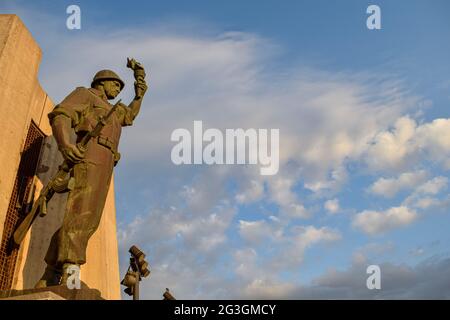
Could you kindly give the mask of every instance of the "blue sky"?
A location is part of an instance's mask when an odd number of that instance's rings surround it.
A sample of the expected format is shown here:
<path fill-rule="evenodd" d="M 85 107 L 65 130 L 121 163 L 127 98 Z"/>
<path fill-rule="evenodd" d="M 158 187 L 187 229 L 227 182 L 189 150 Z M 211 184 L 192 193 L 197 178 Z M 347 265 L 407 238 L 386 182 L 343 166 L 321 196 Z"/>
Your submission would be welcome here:
<path fill-rule="evenodd" d="M 125 252 L 132 242 L 148 251 L 153 271 L 143 290 L 143 298 L 157 299 L 167 286 L 180 298 L 220 298 L 251 297 L 300 298 L 306 297 L 345 298 L 450 297 L 448 281 L 449 211 L 448 177 L 450 148 L 450 81 L 449 2 L 444 1 L 321 1 L 157 1 L 137 1 L 132 4 L 108 1 L 14 1 L 0 4 L 1 13 L 18 13 L 44 50 L 39 79 L 56 104 L 76 86 L 88 85 L 93 74 L 100 68 L 111 68 L 118 71 L 127 83 L 122 99 L 132 98 L 132 77 L 123 65 L 126 56 L 134 56 L 148 68 L 150 86 L 141 114 L 133 127 L 124 129 L 121 145 L 122 159 L 115 172 L 116 197 L 122 270 L 127 262 Z M 208 128 L 280 128 L 280 173 L 272 177 L 262 177 L 252 166 L 174 166 L 170 160 L 170 133 L 179 126 L 192 130 L 193 120 L 202 120 Z M 388 287 L 376 292 L 365 289 L 365 268 L 370 264 L 379 264 Z M 71 4 L 79 4 L 82 14 L 82 30 L 65 29 L 65 8 Z M 382 30 L 368 30 L 366 9 L 370 3 L 381 7 Z"/>

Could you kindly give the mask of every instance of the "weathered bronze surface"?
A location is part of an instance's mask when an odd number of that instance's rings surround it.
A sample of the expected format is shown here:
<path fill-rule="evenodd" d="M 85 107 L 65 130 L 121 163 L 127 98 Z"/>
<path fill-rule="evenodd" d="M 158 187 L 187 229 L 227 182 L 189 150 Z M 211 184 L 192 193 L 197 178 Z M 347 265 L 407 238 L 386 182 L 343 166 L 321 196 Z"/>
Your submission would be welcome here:
<path fill-rule="evenodd" d="M 51 199 L 55 193 L 63 193 L 73 189 L 74 178 L 68 177 L 74 165 L 72 161 L 65 159 L 63 163 L 55 175 L 41 192 L 38 198 L 34 203 L 31 211 L 26 216 L 14 232 L 13 239 L 16 245 L 20 245 L 29 229 L 37 216 L 44 217 L 47 213 L 47 204 Z M 94 129 L 87 134 L 83 136 L 80 142 L 77 143 L 77 148 L 85 151 L 90 140 L 99 138 L 101 132 L 111 116 L 112 116 L 122 100 L 119 100 L 111 109 L 106 116 L 98 121 Z"/>
<path fill-rule="evenodd" d="M 70 265 L 81 265 L 86 263 L 86 250 L 89 239 L 98 228 L 105 202 L 113 170 L 120 158 L 118 147 L 122 127 L 131 125 L 138 114 L 147 88 L 144 67 L 133 59 L 128 59 L 128 66 L 133 69 L 135 78 L 135 99 L 127 106 L 120 102 L 105 124 L 98 136 L 88 142 L 86 148 L 80 143 L 86 135 L 92 132 L 98 123 L 110 112 L 113 107 L 108 101 L 115 98 L 124 87 L 124 83 L 113 71 L 107 70 L 100 71 L 95 75 L 90 88 L 78 87 L 71 93 L 49 114 L 49 118 L 54 136 L 58 144 L 59 149 L 70 168 L 69 173 L 71 179 L 67 186 L 69 193 L 63 222 L 61 228 L 57 230 L 53 236 L 45 258 L 47 268 L 36 287 L 44 287 L 52 285 L 64 284 L 68 276 L 62 272 Z M 73 132 L 76 136 L 76 143 L 70 143 L 70 137 Z"/>

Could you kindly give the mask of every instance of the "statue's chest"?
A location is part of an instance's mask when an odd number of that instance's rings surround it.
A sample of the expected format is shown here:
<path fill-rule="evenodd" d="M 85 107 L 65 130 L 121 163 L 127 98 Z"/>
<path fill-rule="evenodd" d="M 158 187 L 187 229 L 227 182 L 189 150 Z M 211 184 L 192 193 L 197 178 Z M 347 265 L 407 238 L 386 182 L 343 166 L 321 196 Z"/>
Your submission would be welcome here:
<path fill-rule="evenodd" d="M 108 119 L 103 129 L 100 136 L 107 137 L 111 140 L 112 139 L 117 144 L 120 137 L 122 127 L 118 117 L 117 112 L 114 112 Z M 105 103 L 101 105 L 94 105 L 92 109 L 92 113 L 90 116 L 95 124 L 102 118 L 105 118 L 112 108 L 110 104 Z"/>
<path fill-rule="evenodd" d="M 100 120 L 105 118 L 112 108 L 112 105 L 106 102 L 101 99 L 93 99 L 90 107 L 85 109 L 82 116 L 83 119 L 78 127 L 76 131 L 78 132 L 83 131 L 83 132 L 92 131 Z M 120 137 L 122 128 L 117 112 L 114 112 L 108 119 L 100 134 L 101 137 L 105 138 L 113 144 L 113 146 L 117 147 L 119 142 Z"/>

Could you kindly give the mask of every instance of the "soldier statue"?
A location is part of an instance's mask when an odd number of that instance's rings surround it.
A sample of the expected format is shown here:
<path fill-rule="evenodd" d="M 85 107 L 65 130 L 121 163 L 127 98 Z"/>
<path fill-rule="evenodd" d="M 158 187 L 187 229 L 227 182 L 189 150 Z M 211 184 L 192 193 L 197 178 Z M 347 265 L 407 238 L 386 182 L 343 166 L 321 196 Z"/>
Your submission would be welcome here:
<path fill-rule="evenodd" d="M 86 249 L 90 238 L 98 228 L 105 203 L 114 167 L 120 159 L 118 148 L 122 127 L 131 125 L 138 114 L 147 88 L 144 69 L 141 64 L 132 59 L 128 61 L 128 67 L 133 69 L 136 80 L 134 84 L 135 96 L 132 102 L 127 106 L 121 103 L 116 104 L 112 113 L 113 106 L 107 101 L 116 98 L 124 87 L 124 83 L 116 73 L 110 70 L 99 71 L 94 77 L 90 88 L 78 87 L 71 93 L 49 113 L 50 124 L 59 149 L 66 163 L 71 163 L 69 174 L 71 180 L 64 217 L 62 225 L 53 235 L 45 258 L 47 266 L 43 275 L 36 285 L 37 288 L 67 283 L 69 269 L 74 266 L 78 267 L 86 263 Z M 79 141 L 95 127 L 109 112 L 111 113 L 98 136 L 88 142 L 85 148 L 80 147 Z M 76 136 L 76 142 L 71 142 L 71 136 Z"/>

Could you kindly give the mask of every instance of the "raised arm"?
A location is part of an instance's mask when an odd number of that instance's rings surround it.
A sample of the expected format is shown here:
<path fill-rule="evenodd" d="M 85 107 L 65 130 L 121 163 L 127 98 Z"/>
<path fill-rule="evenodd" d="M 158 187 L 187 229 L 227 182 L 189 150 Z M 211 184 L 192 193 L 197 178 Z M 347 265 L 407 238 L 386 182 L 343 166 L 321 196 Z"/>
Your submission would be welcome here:
<path fill-rule="evenodd" d="M 129 107 L 132 118 L 134 120 L 138 114 L 139 113 L 142 102 L 144 95 L 148 88 L 145 79 L 140 77 L 136 81 L 134 85 L 135 87 L 135 96 L 131 103 L 127 106 Z"/>

